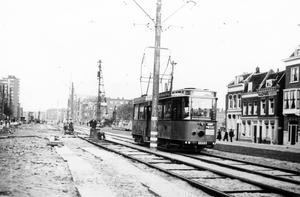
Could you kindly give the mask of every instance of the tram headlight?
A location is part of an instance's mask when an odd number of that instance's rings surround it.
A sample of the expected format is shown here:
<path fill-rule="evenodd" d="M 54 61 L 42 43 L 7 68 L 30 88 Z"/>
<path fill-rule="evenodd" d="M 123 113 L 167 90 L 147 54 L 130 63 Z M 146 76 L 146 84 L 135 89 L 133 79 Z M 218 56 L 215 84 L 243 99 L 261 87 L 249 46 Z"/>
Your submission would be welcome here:
<path fill-rule="evenodd" d="M 203 137 L 205 134 L 206 133 L 202 130 L 198 132 L 198 136 L 201 137 Z"/>

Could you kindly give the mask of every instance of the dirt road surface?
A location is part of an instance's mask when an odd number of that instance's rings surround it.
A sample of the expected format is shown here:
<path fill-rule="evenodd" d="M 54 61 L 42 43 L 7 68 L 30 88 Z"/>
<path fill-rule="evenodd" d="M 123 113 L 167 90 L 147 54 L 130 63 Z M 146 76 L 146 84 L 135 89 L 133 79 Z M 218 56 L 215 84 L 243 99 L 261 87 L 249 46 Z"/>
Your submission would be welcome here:
<path fill-rule="evenodd" d="M 15 196 L 20 197 L 35 196 L 39 197 L 48 196 L 81 196 L 85 197 L 98 196 L 126 196 L 130 197 L 151 196 L 209 196 L 201 191 L 196 190 L 186 183 L 157 171 L 150 169 L 142 164 L 136 163 L 113 153 L 97 149 L 90 144 L 78 138 L 64 138 L 63 132 L 50 125 L 40 124 L 26 125 L 21 126 L 12 134 L 0 134 L 0 196 Z M 63 142 L 64 146 L 51 146 L 47 145 L 51 136 L 59 136 L 59 141 Z"/>

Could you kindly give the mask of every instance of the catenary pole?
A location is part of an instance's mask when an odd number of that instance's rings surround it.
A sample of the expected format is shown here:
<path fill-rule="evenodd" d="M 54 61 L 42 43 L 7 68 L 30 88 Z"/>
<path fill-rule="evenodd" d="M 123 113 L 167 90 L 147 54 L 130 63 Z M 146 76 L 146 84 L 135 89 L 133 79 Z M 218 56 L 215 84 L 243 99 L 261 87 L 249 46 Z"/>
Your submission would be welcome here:
<path fill-rule="evenodd" d="M 97 120 L 100 124 L 101 122 L 101 93 L 102 95 L 101 88 L 101 74 L 102 70 L 101 69 L 101 65 L 102 61 L 100 60 L 98 61 L 99 65 L 98 68 L 99 66 L 98 76 L 97 76 L 99 81 L 98 82 L 98 93 L 97 108 Z"/>
<path fill-rule="evenodd" d="M 71 117 L 73 123 L 74 120 L 74 88 L 73 83 L 72 81 L 71 94 L 71 102 L 70 100 L 71 108 Z"/>
<path fill-rule="evenodd" d="M 150 141 L 150 148 L 156 150 L 157 148 L 158 125 L 158 108 L 159 88 L 159 82 L 160 62 L 160 54 L 161 34 L 161 8 L 162 4 L 161 0 L 157 0 L 156 16 L 155 31 L 155 45 L 154 60 L 154 64 L 153 85 L 152 106 L 151 124 Z"/>

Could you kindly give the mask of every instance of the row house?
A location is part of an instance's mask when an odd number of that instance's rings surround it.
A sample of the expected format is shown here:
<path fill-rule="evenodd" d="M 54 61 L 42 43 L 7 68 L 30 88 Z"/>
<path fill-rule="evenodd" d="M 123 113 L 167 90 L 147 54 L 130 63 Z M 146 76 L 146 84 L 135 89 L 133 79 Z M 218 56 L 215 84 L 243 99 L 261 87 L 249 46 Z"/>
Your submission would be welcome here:
<path fill-rule="evenodd" d="M 250 76 L 250 74 L 246 73 L 235 77 L 235 80 L 234 80 L 228 84 L 228 93 L 226 96 L 226 104 L 225 109 L 226 107 L 225 120 L 225 127 L 228 129 L 232 129 L 235 133 L 235 140 L 239 140 L 240 136 L 241 122 L 241 116 L 242 112 L 241 105 L 241 100 L 242 94 L 244 90 L 245 83 L 248 79 Z"/>
<path fill-rule="evenodd" d="M 286 75 L 285 88 L 283 91 L 284 96 L 283 104 L 284 126 L 284 144 L 296 145 L 300 145 L 300 82 L 299 78 L 300 56 L 300 46 L 295 49 L 295 50 L 289 58 L 283 60 L 286 66 Z"/>
<path fill-rule="evenodd" d="M 242 75 L 245 77 L 239 82 L 240 88 L 236 93 L 238 97 L 238 104 L 236 110 L 239 113 L 232 114 L 233 109 L 230 108 L 230 103 L 235 101 L 232 95 L 232 82 L 228 86 L 228 93 L 226 96 L 227 103 L 226 118 L 226 123 L 227 129 L 233 129 L 235 133 L 235 140 L 242 141 L 247 141 L 257 143 L 269 143 L 282 144 L 282 129 L 283 125 L 282 116 L 282 93 L 285 83 L 285 71 L 277 72 L 271 70 L 267 72 L 261 73 L 258 67 L 257 67 L 255 72 L 247 75 Z"/>

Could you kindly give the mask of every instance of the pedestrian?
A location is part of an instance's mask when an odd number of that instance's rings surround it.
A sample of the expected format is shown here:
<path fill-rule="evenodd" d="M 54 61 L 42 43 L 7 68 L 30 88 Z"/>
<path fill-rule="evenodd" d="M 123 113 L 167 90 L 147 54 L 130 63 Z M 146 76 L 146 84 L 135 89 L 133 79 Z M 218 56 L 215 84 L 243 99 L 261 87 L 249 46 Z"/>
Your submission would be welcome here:
<path fill-rule="evenodd" d="M 223 140 L 224 142 L 226 140 L 228 143 L 228 133 L 226 129 L 225 132 Z"/>
<path fill-rule="evenodd" d="M 221 132 L 220 128 L 218 131 L 217 138 L 219 141 L 222 139 Z"/>
<path fill-rule="evenodd" d="M 232 142 L 232 137 L 233 139 L 234 135 L 233 129 L 230 129 L 229 135 L 230 139 L 230 142 Z"/>
<path fill-rule="evenodd" d="M 89 123 L 91 128 L 96 129 L 97 123 L 97 122 L 94 117 Z"/>
<path fill-rule="evenodd" d="M 63 125 L 64 131 L 64 133 L 65 135 L 68 128 L 68 122 L 65 120 L 64 120 Z"/>

